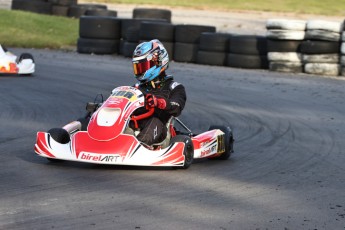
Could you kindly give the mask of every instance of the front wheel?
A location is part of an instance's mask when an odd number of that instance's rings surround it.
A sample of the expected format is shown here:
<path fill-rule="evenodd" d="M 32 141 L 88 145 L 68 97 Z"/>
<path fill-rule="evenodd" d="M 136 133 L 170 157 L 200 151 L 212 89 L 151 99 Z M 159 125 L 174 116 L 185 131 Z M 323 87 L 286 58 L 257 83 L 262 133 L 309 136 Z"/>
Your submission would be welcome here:
<path fill-rule="evenodd" d="M 194 147 L 191 138 L 188 136 L 182 135 L 178 135 L 172 138 L 170 143 L 173 144 L 177 142 L 184 142 L 185 144 L 184 151 L 183 153 L 185 157 L 184 165 L 179 168 L 186 169 L 190 167 L 190 166 L 193 162 L 194 156 Z"/>
<path fill-rule="evenodd" d="M 213 125 L 215 126 L 210 126 L 209 130 L 218 129 L 220 129 L 223 133 L 224 131 L 225 152 L 218 156 L 210 158 L 208 159 L 213 159 L 226 160 L 229 158 L 234 151 L 233 146 L 234 140 L 232 131 L 230 127 L 226 126 Z"/>

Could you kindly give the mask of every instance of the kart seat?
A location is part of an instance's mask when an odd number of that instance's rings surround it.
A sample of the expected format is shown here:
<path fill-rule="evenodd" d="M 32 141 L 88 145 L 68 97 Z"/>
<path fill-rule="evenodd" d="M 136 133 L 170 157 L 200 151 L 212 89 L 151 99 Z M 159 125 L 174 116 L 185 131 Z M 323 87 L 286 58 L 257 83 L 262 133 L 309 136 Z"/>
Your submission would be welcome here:
<path fill-rule="evenodd" d="M 158 143 L 154 143 L 152 146 L 155 148 L 162 147 L 160 148 L 165 148 L 169 146 L 170 145 L 170 141 L 173 135 L 174 137 L 175 133 L 176 132 L 172 131 L 175 119 L 173 118 L 175 117 L 171 117 L 167 123 L 166 125 L 167 129 L 167 133 L 166 137 L 162 142 Z"/>
<path fill-rule="evenodd" d="M 165 148 L 169 146 L 171 138 L 176 135 L 175 132 L 174 128 L 173 130 L 173 125 L 175 120 L 174 117 L 171 117 L 168 121 L 166 125 L 167 129 L 167 133 L 166 137 L 163 141 L 158 143 L 155 143 L 151 146 L 155 149 L 159 148 Z M 124 130 L 125 135 L 126 134 L 137 136 L 139 133 L 139 131 L 134 131 L 132 128 L 128 127 Z"/>

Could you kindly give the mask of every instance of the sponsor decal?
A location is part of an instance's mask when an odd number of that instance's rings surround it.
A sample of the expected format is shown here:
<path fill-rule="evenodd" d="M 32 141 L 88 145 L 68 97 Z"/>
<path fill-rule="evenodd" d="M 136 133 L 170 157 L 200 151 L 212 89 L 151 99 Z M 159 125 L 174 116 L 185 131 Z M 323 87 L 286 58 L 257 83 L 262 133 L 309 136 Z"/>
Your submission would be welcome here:
<path fill-rule="evenodd" d="M 211 154 L 217 150 L 217 146 L 216 145 L 212 145 L 214 146 L 209 147 L 204 150 L 201 151 L 201 156 L 203 156 L 201 157 L 206 156 Z"/>
<path fill-rule="evenodd" d="M 84 160 L 90 161 L 103 162 L 115 163 L 120 161 L 121 159 L 120 155 L 114 155 L 96 154 L 88 153 L 82 152 L 82 153 L 79 158 L 79 159 Z"/>

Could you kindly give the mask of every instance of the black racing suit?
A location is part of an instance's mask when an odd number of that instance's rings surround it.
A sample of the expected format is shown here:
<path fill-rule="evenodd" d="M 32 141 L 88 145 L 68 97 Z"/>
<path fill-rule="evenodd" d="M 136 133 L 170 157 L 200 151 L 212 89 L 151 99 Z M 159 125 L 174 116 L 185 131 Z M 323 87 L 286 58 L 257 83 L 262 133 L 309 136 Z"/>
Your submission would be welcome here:
<path fill-rule="evenodd" d="M 167 133 L 167 129 L 166 125 L 169 120 L 172 116 L 176 117 L 180 115 L 185 105 L 186 99 L 186 94 L 185 89 L 183 85 L 179 83 L 174 81 L 172 77 L 165 77 L 157 87 L 153 88 L 149 84 L 143 85 L 137 85 L 137 88 L 141 90 L 145 94 L 152 94 L 158 98 L 164 98 L 166 102 L 166 108 L 164 109 L 155 108 L 154 116 L 138 121 L 140 132 L 137 136 L 138 140 L 145 143 L 149 145 L 163 141 L 166 137 Z"/>

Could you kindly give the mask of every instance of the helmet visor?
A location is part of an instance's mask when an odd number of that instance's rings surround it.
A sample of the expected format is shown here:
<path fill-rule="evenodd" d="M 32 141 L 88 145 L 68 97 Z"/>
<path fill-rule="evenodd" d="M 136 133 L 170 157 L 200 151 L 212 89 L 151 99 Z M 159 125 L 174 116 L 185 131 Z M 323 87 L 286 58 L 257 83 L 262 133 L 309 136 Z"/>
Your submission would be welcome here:
<path fill-rule="evenodd" d="M 136 63 L 133 63 L 133 68 L 135 76 L 136 75 L 141 75 L 143 74 L 148 70 L 154 66 L 155 66 L 155 62 L 151 60 L 150 61 L 146 60 L 145 61 Z"/>

